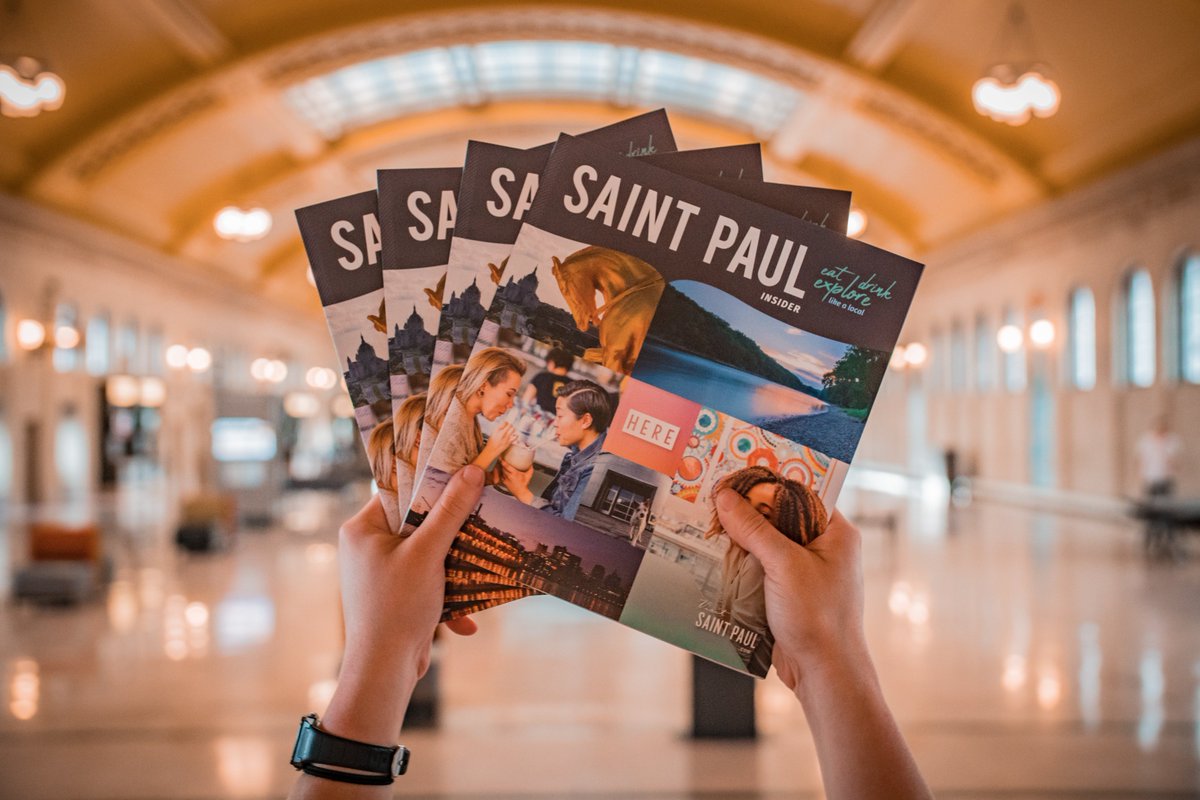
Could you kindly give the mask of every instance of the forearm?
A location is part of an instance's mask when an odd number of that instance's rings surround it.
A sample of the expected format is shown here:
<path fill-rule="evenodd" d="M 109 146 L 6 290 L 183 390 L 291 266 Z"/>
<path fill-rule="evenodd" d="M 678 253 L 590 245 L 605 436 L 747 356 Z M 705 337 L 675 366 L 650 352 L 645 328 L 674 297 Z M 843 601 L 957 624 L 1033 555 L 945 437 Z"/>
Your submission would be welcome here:
<path fill-rule="evenodd" d="M 796 690 L 813 733 L 827 797 L 836 800 L 841 798 L 901 800 L 932 797 L 885 701 L 866 647 L 863 643 L 853 647 L 836 659 L 829 659 L 804 671 Z"/>
<path fill-rule="evenodd" d="M 347 655 L 337 687 L 327 710 L 321 718 L 321 728 L 336 735 L 373 744 L 391 745 L 397 742 L 404 715 L 416 682 L 416 670 L 410 667 L 390 665 L 381 661 L 363 663 Z M 375 800 L 392 797 L 394 786 L 368 786 L 338 782 L 301 773 L 289 796 L 290 800 Z"/>

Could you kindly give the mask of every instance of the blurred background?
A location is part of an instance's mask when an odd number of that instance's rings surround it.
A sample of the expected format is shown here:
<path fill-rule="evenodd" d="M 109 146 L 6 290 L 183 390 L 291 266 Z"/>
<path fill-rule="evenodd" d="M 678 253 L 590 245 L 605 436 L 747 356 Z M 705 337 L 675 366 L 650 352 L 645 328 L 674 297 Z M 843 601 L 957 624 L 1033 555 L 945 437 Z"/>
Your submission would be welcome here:
<path fill-rule="evenodd" d="M 711 0 L 521 5 L 484 1 L 2 0 L 0 17 L 0 613 L 0 796 L 18 798 L 206 798 L 283 796 L 294 776 L 287 762 L 298 717 L 328 701 L 340 661 L 335 528 L 371 492 L 366 463 L 292 213 L 297 207 L 374 187 L 376 168 L 459 165 L 468 137 L 524 147 L 666 106 L 682 148 L 762 141 L 767 179 L 853 190 L 852 235 L 929 265 L 840 502 L 864 529 L 868 633 L 888 697 L 933 787 L 942 797 L 1192 797 L 1200 794 L 1200 576 L 1191 535 L 1200 519 L 1200 6 L 1190 0 L 778 0 L 733 4 Z M 410 714 L 413 769 L 397 791 L 423 797 L 751 798 L 821 796 L 816 757 L 800 710 L 777 679 L 730 688 L 676 649 L 544 597 L 481 613 L 476 639 L 439 641 L 435 670 Z"/>

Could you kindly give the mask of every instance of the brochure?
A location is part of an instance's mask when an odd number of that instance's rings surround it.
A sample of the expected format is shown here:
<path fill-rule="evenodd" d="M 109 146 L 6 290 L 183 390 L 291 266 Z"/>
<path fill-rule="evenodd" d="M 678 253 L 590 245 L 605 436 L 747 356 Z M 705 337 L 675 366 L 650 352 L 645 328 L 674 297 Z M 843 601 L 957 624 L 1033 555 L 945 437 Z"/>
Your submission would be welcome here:
<path fill-rule="evenodd" d="M 380 257 L 382 248 L 376 191 L 371 190 L 301 208 L 295 212 L 304 246 L 339 361 L 344 362 L 343 376 L 355 411 L 355 419 L 368 456 L 375 482 L 380 487 L 389 524 L 397 531 L 408 503 L 401 507 L 394 492 L 386 488 L 394 484 L 393 443 L 390 423 L 392 414 L 387 341 L 387 321 Z"/>
<path fill-rule="evenodd" d="M 536 187 L 537 172 L 513 172 L 513 165 L 529 164 L 530 152 L 475 142 L 470 143 L 461 191 L 464 201 L 458 204 L 457 229 L 451 249 L 451 271 L 455 268 L 454 254 L 478 256 L 480 243 L 490 249 L 498 246 L 464 238 L 464 232 L 505 240 L 503 258 L 481 270 L 482 260 L 459 267 L 460 274 L 474 269 L 472 284 L 459 296 L 452 296 L 448 307 L 456 313 L 449 327 L 460 344 L 457 361 L 438 371 L 437 360 L 425 424 L 418 453 L 416 475 L 421 475 L 453 392 L 457 390 L 461 367 L 485 313 L 478 286 L 490 287 L 485 296 L 492 297 L 491 287 L 502 279 L 508 251 L 519 230 L 519 219 L 532 201 Z M 651 152 L 640 156 L 648 161 L 689 174 L 703 175 L 719 181 L 727 174 L 746 179 L 762 179 L 761 149 L 757 143 L 672 153 Z M 516 174 L 524 175 L 522 185 L 534 188 L 520 201 L 506 203 L 498 184 L 503 185 L 501 178 Z M 495 593 L 490 602 L 481 590 L 473 591 L 470 609 L 457 609 L 458 613 L 472 613 L 517 598 L 512 592 Z M 446 618 L 456 613 L 452 598 L 465 590 L 453 580 L 447 586 Z M 542 392 L 552 392 L 557 378 L 551 371 L 538 377 Z M 849 193 L 835 193 L 845 201 L 835 206 L 834 215 L 849 210 Z M 620 147 L 617 151 L 626 157 L 656 148 Z M 610 138 L 611 128 L 580 137 L 592 140 Z M 472 554 L 455 549 L 451 555 L 464 563 L 472 563 Z M 553 145 L 546 145 L 538 155 L 537 166 L 540 170 Z M 478 187 L 486 183 L 495 191 L 480 195 Z M 469 218 L 484 219 L 483 223 L 470 223 Z"/>
<path fill-rule="evenodd" d="M 487 278 L 492 274 L 498 283 L 508 252 L 538 187 L 538 176 L 553 148 L 553 142 L 528 150 L 470 140 L 467 149 L 457 206 L 456 227 L 444 280 L 439 279 L 438 292 L 442 299 L 431 374 L 434 378 L 446 366 L 466 362 L 484 313 L 490 305 L 495 283 Z M 630 158 L 675 152 L 676 146 L 667 114 L 661 108 L 582 134 L 586 139 Z M 428 410 L 417 459 L 416 476 L 421 475 L 439 429 L 447 391 L 457 384 L 455 373 L 448 373 L 433 385 L 427 403 Z"/>
<path fill-rule="evenodd" d="M 395 476 L 387 487 L 395 492 L 399 509 L 406 513 L 414 486 L 438 319 L 441 309 L 440 285 L 444 280 L 455 223 L 458 190 L 462 175 L 461 167 L 416 169 L 386 169 L 376 172 L 382 249 L 380 256 L 388 333 L 388 362 L 390 378 L 391 422 L 394 446 Z"/>
<path fill-rule="evenodd" d="M 761 567 L 720 530 L 711 507 L 714 492 L 725 485 L 753 498 L 764 493 L 774 524 L 801 544 L 819 535 L 845 475 L 919 280 L 922 265 L 725 191 L 563 135 L 555 146 L 510 257 L 505 281 L 496 291 L 409 512 L 407 525 L 419 525 L 453 471 L 472 460 L 489 462 L 489 485 L 455 545 L 492 572 L 594 611 L 750 675 L 765 676 L 773 640 L 765 621 Z M 534 378 L 552 362 L 552 350 L 570 362 L 550 410 L 540 401 Z"/>

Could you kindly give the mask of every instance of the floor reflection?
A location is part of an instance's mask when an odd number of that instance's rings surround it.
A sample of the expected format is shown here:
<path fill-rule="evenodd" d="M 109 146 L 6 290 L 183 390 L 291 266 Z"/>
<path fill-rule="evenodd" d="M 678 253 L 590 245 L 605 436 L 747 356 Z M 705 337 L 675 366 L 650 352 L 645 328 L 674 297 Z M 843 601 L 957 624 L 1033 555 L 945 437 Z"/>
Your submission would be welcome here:
<path fill-rule="evenodd" d="M 1200 556 L 1170 566 L 1143 560 L 1136 526 L 977 504 L 946 513 L 944 493 L 930 495 L 923 484 L 881 477 L 849 492 L 844 503 L 863 523 L 868 635 L 889 700 L 940 797 L 1195 795 L 1200 778 Z M 280 796 L 293 779 L 285 761 L 299 715 L 327 706 L 340 660 L 340 613 L 336 597 L 336 526 L 365 497 L 313 494 L 291 497 L 276 529 L 242 532 L 231 550 L 206 557 L 176 553 L 163 518 L 151 525 L 146 510 L 118 542 L 114 579 L 98 602 L 74 610 L 10 605 L 0 609 L 0 663 L 9 699 L 0 720 L 0 795 L 27 798 L 203 798 Z M 815 756 L 800 708 L 774 677 L 758 687 L 758 744 L 688 744 L 690 659 L 679 650 L 553 600 L 539 597 L 484 613 L 475 637 L 443 636 L 437 644 L 443 722 L 439 731 L 412 731 L 406 737 L 415 754 L 408 792 L 445 797 L 563 797 L 586 790 L 614 797 L 791 796 L 820 790 Z M 5 557 L 20 564 L 23 544 L 15 526 L 4 538 Z"/>

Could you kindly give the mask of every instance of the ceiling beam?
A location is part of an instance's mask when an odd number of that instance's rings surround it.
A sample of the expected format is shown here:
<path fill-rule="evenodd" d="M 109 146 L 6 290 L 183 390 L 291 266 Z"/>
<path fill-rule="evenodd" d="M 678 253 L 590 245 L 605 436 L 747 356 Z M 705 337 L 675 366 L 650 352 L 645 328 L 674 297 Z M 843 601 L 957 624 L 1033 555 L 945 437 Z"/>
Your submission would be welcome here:
<path fill-rule="evenodd" d="M 870 72 L 880 72 L 889 64 L 906 40 L 928 0 L 878 0 L 871 10 L 846 48 L 845 55 L 849 61 Z"/>
<path fill-rule="evenodd" d="M 134 0 L 143 17 L 151 22 L 190 61 L 197 67 L 208 67 L 220 62 L 233 52 L 232 42 L 189 0 Z"/>

